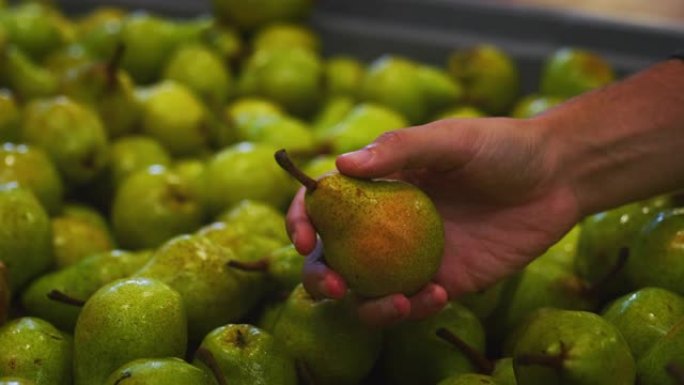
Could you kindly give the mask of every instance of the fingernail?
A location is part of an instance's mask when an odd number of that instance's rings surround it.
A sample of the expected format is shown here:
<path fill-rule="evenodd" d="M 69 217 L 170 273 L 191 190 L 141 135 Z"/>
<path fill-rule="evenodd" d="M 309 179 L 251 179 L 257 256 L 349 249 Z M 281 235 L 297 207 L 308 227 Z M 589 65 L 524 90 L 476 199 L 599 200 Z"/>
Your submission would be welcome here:
<path fill-rule="evenodd" d="M 341 155 L 340 157 L 357 165 L 361 165 L 366 163 L 370 161 L 373 156 L 372 152 L 369 147 L 365 147 L 365 148 L 352 152 Z"/>

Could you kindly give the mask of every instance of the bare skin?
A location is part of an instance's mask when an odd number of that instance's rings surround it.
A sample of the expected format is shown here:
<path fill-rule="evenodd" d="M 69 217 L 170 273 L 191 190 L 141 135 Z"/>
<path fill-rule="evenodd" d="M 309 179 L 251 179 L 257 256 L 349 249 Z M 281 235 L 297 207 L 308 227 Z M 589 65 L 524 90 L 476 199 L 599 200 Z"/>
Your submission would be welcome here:
<path fill-rule="evenodd" d="M 558 240 L 586 215 L 684 187 L 684 163 L 677 157 L 684 147 L 684 61 L 671 60 L 652 67 L 619 83 L 575 98 L 536 118 L 520 120 L 506 118 L 450 119 L 387 133 L 365 148 L 339 157 L 336 164 L 341 173 L 362 178 L 391 177 L 406 180 L 417 185 L 432 198 L 444 220 L 446 241 L 442 266 L 432 282 L 411 298 L 398 294 L 362 302 L 358 309 L 360 317 L 370 325 L 385 326 L 406 318 L 423 318 L 439 311 L 448 301 L 462 294 L 483 289 L 520 270 Z M 298 251 L 307 257 L 303 280 L 306 289 L 316 297 L 342 298 L 348 289 L 344 280 L 321 262 L 322 251 L 304 208 L 302 189 L 293 201 L 288 214 L 288 231 Z"/>

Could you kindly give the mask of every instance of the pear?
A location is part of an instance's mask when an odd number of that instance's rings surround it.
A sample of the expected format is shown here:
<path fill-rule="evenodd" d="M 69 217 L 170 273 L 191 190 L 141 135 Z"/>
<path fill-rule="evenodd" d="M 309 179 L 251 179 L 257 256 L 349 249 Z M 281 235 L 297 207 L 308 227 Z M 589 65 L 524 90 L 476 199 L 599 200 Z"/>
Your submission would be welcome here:
<path fill-rule="evenodd" d="M 5 143 L 0 146 L 0 183 L 17 182 L 17 184 L 32 191 L 47 211 L 54 214 L 59 211 L 63 201 L 64 187 L 60 175 L 52 162 L 44 151 L 37 147 L 26 145 L 17 145 L 10 143 Z"/>
<path fill-rule="evenodd" d="M 354 310 L 352 298 L 348 296 L 340 301 L 325 299 L 316 302 L 300 284 L 290 295 L 272 331 L 273 336 L 284 346 L 286 350 L 297 362 L 302 375 L 317 384 L 336 385 L 357 384 L 369 374 L 379 354 L 382 341 L 382 333 L 361 323 Z"/>
<path fill-rule="evenodd" d="M 680 295 L 684 295 L 684 266 L 681 262 L 684 254 L 684 208 L 662 210 L 646 224 L 633 242 L 629 258 L 625 267 L 627 277 L 634 287 L 639 288 L 650 286 L 655 286 L 670 290 Z"/>
<path fill-rule="evenodd" d="M 0 143 L 7 142 L 18 142 L 20 135 L 20 128 L 21 116 L 20 111 L 17 105 L 16 99 L 11 91 L 4 89 L 0 89 Z"/>
<path fill-rule="evenodd" d="M 462 374 L 450 377 L 441 381 L 436 385 L 499 385 L 499 383 L 491 376 L 479 374 L 471 373 Z"/>
<path fill-rule="evenodd" d="M 549 309 L 532 320 L 520 337 L 515 347 L 513 361 L 516 378 L 519 384 L 573 384 L 632 385 L 635 381 L 635 364 L 628 345 L 618 330 L 611 324 L 596 314 L 582 311 Z"/>
<path fill-rule="evenodd" d="M 277 300 L 275 301 L 270 301 L 263 303 L 259 312 L 258 320 L 256 321 L 256 325 L 260 328 L 270 333 L 272 332 L 275 325 L 285 305 L 284 300 Z"/>
<path fill-rule="evenodd" d="M 458 107 L 450 108 L 441 112 L 437 115 L 435 120 L 440 120 L 444 119 L 457 118 L 463 119 L 464 118 L 477 118 L 486 116 L 486 114 L 477 108 L 469 105 L 464 105 Z"/>
<path fill-rule="evenodd" d="M 389 329 L 386 335 L 382 356 L 382 367 L 389 382 L 396 385 L 426 383 L 435 383 L 447 377 L 482 370 L 472 358 L 476 355 L 483 356 L 485 347 L 485 330 L 475 315 L 466 308 L 455 302 L 451 302 L 437 314 L 420 321 L 406 321 Z M 445 340 L 439 336 L 447 333 L 451 340 Z M 461 343 L 455 346 L 452 342 L 455 338 Z"/>
<path fill-rule="evenodd" d="M 77 21 L 76 32 L 78 45 L 82 46 L 88 54 L 96 58 L 102 59 L 106 59 L 110 57 L 120 43 L 121 32 L 124 21 L 127 15 L 123 9 L 107 6 L 109 7 L 99 7 L 87 14 Z"/>
<path fill-rule="evenodd" d="M 517 381 L 515 375 L 513 361 L 512 357 L 506 357 L 500 359 L 496 361 L 494 369 L 491 375 L 494 379 L 498 385 L 517 385 Z"/>
<path fill-rule="evenodd" d="M 358 60 L 354 58 L 345 56 L 335 56 L 328 59 L 325 65 L 325 81 L 327 89 L 327 94 L 331 96 L 338 96 L 357 97 L 365 74 L 365 69 L 363 64 Z"/>
<path fill-rule="evenodd" d="M 59 79 L 55 74 L 35 63 L 20 50 L 15 45 L 1 48 L 0 59 L 1 66 L 0 74 L 5 84 L 9 85 L 13 92 L 22 100 L 28 101 L 34 99 L 53 96 L 58 92 L 59 84 Z"/>
<path fill-rule="evenodd" d="M 613 299 L 634 289 L 626 277 L 625 262 L 632 259 L 633 250 L 631 246 L 633 239 L 637 237 L 640 230 L 662 207 L 665 203 L 661 200 L 653 200 L 632 203 L 604 212 L 587 217 L 582 223 L 583 229 L 580 235 L 577 256 L 575 260 L 575 269 L 578 275 L 590 283 L 595 284 L 601 281 L 605 282 L 597 293 L 601 299 Z"/>
<path fill-rule="evenodd" d="M 202 207 L 206 208 L 208 204 L 208 200 L 206 192 L 208 181 L 206 176 L 207 164 L 204 160 L 196 158 L 186 158 L 182 159 L 179 159 L 171 165 L 172 172 L 176 174 L 189 185 L 189 189 L 193 195 L 198 197 Z"/>
<path fill-rule="evenodd" d="M 243 55 L 245 54 L 245 48 L 240 35 L 232 26 L 218 23 L 213 23 L 202 33 L 201 40 L 203 42 L 212 49 L 215 53 L 219 54 L 224 62 L 228 62 L 232 64 L 238 63 Z"/>
<path fill-rule="evenodd" d="M 309 28 L 302 24 L 286 23 L 276 23 L 270 24 L 259 30 L 254 37 L 252 41 L 252 47 L 254 50 L 278 48 L 301 48 L 308 49 L 312 51 L 319 51 L 320 43 L 318 36 Z"/>
<path fill-rule="evenodd" d="M 424 85 L 419 75 L 418 67 L 415 63 L 404 58 L 386 55 L 379 58 L 372 62 L 368 68 L 361 87 L 361 98 L 365 101 L 384 105 L 406 116 L 411 123 L 419 123 L 427 114 L 427 105 L 424 93 Z"/>
<path fill-rule="evenodd" d="M 70 218 L 77 218 L 102 229 L 109 229 L 109 224 L 102 214 L 93 208 L 85 204 L 71 203 L 67 203 L 62 207 L 61 214 L 62 216 Z"/>
<path fill-rule="evenodd" d="M 288 20 L 296 20 L 305 17 L 310 11 L 313 4 L 313 0 L 259 0 L 247 2 L 239 0 L 213 0 L 214 9 L 216 16 L 229 24 L 233 24 L 243 29 L 254 29 L 260 26 L 279 21 Z"/>
<path fill-rule="evenodd" d="M 228 227 L 237 224 L 243 227 L 252 234 L 267 236 L 285 244 L 290 242 L 285 227 L 285 219 L 283 214 L 270 205 L 258 201 L 248 200 L 242 201 L 231 207 L 225 212 L 219 216 L 218 220 L 225 223 Z"/>
<path fill-rule="evenodd" d="M 117 191 L 112 208 L 112 222 L 115 239 L 124 247 L 134 249 L 157 247 L 173 236 L 194 231 L 202 225 L 205 214 L 202 195 L 200 197 L 191 182 L 184 179 L 162 166 L 155 165 L 143 170 L 139 171 L 127 178 Z"/>
<path fill-rule="evenodd" d="M 315 140 L 314 135 L 310 127 L 302 121 L 297 119 L 285 116 L 268 119 L 261 119 L 256 123 L 248 127 L 248 131 L 240 131 L 238 140 L 259 143 L 266 143 L 281 146 L 293 152 L 308 153 L 315 151 Z"/>
<path fill-rule="evenodd" d="M 496 115 L 506 113 L 513 103 L 518 95 L 520 84 L 518 69 L 512 59 L 504 52 L 491 44 L 482 44 L 457 51 L 450 56 L 448 66 L 450 74 L 462 84 L 465 92 L 464 98 L 467 103 L 475 105 L 488 113 Z"/>
<path fill-rule="evenodd" d="M 46 212 L 32 193 L 27 190 L 19 188 L 14 184 L 0 185 L 0 223 L 4 224 L 0 230 L 0 261 L 4 263 L 9 273 L 9 279 L 10 289 L 14 292 L 23 287 L 27 282 L 48 270 L 52 266 L 53 260 L 51 246 L 51 231 L 49 218 Z"/>
<path fill-rule="evenodd" d="M 76 68 L 80 68 L 93 63 L 94 59 L 87 51 L 84 47 L 78 44 L 70 44 L 50 53 L 50 55 L 45 58 L 41 64 L 47 70 L 57 76 L 60 80 L 70 76 L 69 72 Z"/>
<path fill-rule="evenodd" d="M 300 181 L 306 188 L 305 203 L 308 214 L 322 241 L 327 264 L 341 275 L 356 293 L 365 297 L 378 297 L 395 293 L 414 294 L 430 281 L 440 266 L 444 247 L 444 229 L 442 220 L 430 198 L 418 188 L 406 182 L 389 180 L 364 180 L 353 178 L 334 172 L 314 180 L 302 173 L 290 160 L 283 149 L 275 153 L 278 164 Z"/>
<path fill-rule="evenodd" d="M 658 339 L 666 334 L 675 323 L 684 317 L 684 298 L 665 289 L 650 287 L 626 295 L 615 300 L 602 312 L 602 316 L 617 327 L 629 345 L 635 359 L 639 359 Z"/>
<path fill-rule="evenodd" d="M 9 286 L 8 277 L 8 273 L 5 264 L 0 260 L 0 326 L 7 320 L 11 301 L 11 294 Z"/>
<path fill-rule="evenodd" d="M 207 174 L 208 182 L 207 191 L 211 213 L 217 215 L 241 201 L 245 199 L 260 201 L 278 208 L 284 208 L 290 201 L 295 192 L 296 187 L 288 177 L 287 173 L 280 169 L 273 161 L 273 154 L 278 148 L 266 143 L 258 143 L 242 142 L 226 148 L 215 154 L 208 164 Z"/>
<path fill-rule="evenodd" d="M 466 293 L 458 298 L 459 302 L 475 314 L 483 322 L 496 310 L 499 305 L 499 302 L 503 294 L 502 292 L 508 280 L 504 279 L 491 286 L 478 292 Z"/>
<path fill-rule="evenodd" d="M 260 125 L 262 121 L 270 121 L 280 117 L 285 116 L 285 112 L 276 104 L 268 100 L 254 97 L 243 97 L 234 101 L 224 109 L 224 121 L 231 130 L 232 139 L 236 140 L 240 137 L 246 137 L 247 133 L 251 131 L 253 126 Z"/>
<path fill-rule="evenodd" d="M 74 338 L 74 385 L 102 384 L 111 373 L 125 363 L 141 358 L 183 357 L 187 344 L 187 321 L 182 299 L 178 293 L 162 282 L 150 279 L 133 278 L 115 281 L 101 288 L 90 297 L 81 311 L 76 326 Z"/>
<path fill-rule="evenodd" d="M 534 117 L 563 102 L 565 100 L 560 97 L 532 94 L 524 97 L 517 102 L 513 108 L 511 115 L 512 117 L 521 119 Z"/>
<path fill-rule="evenodd" d="M 347 96 L 333 96 L 328 99 L 321 107 L 318 112 L 314 117 L 312 121 L 312 125 L 314 134 L 317 138 L 322 138 L 337 124 L 343 120 L 356 105 L 354 98 Z"/>
<path fill-rule="evenodd" d="M 314 158 L 309 161 L 304 165 L 303 170 L 305 174 L 310 176 L 315 179 L 322 177 L 323 175 L 337 170 L 336 163 L 336 157 L 331 155 L 321 155 Z"/>
<path fill-rule="evenodd" d="M 666 334 L 655 342 L 652 346 L 637 362 L 637 383 L 641 385 L 678 385 L 682 383 L 682 368 L 684 365 L 684 332 L 684 318 L 678 321 Z"/>
<path fill-rule="evenodd" d="M 564 98 L 569 98 L 610 83 L 615 79 L 614 71 L 608 62 L 593 52 L 580 49 L 566 47 L 553 52 L 546 60 L 543 66 L 540 82 L 540 89 L 542 94 Z"/>
<path fill-rule="evenodd" d="M 21 377 L 35 382 L 36 385 L 71 385 L 72 338 L 61 332 L 49 323 L 38 318 L 24 317 L 10 321 L 0 329 L 0 375 Z"/>
<path fill-rule="evenodd" d="M 84 301 L 88 299 L 101 287 L 116 280 L 125 278 L 133 274 L 149 261 L 152 255 L 151 251 L 145 251 L 134 253 L 117 250 L 92 255 L 72 265 L 57 271 L 46 274 L 33 281 L 27 289 L 22 293 L 21 302 L 28 313 L 49 321 L 62 330 L 72 332 L 75 328 L 77 319 Z"/>
<path fill-rule="evenodd" d="M 62 32 L 58 24 L 57 15 L 57 11 L 41 4 L 33 2 L 18 5 L 0 13 L 0 24 L 7 31 L 10 41 L 33 59 L 40 60 L 52 51 L 59 47 L 66 42 L 67 38 Z"/>
<path fill-rule="evenodd" d="M 164 78 L 178 82 L 186 86 L 198 96 L 215 111 L 224 106 L 231 92 L 231 85 L 232 79 L 230 71 L 223 63 L 221 58 L 209 48 L 199 43 L 189 43 L 178 48 L 166 65 L 164 72 Z"/>
<path fill-rule="evenodd" d="M 122 137 L 114 141 L 111 146 L 110 153 L 110 161 L 109 168 L 111 183 L 114 187 L 119 187 L 127 177 L 138 171 L 146 169 L 151 166 L 155 165 L 159 165 L 167 167 L 171 165 L 171 156 L 167 150 L 157 141 L 149 137 L 136 135 Z"/>
<path fill-rule="evenodd" d="M 36 383 L 30 380 L 24 378 L 14 377 L 0 377 L 0 385 L 36 385 Z"/>
<path fill-rule="evenodd" d="M 273 385 L 297 385 L 297 375 L 294 362 L 277 340 L 267 332 L 251 325 L 245 324 L 229 324 L 211 331 L 203 340 L 195 355 L 194 364 L 198 366 L 206 366 L 207 352 L 211 354 L 220 373 L 230 384 Z"/>
<path fill-rule="evenodd" d="M 168 284 L 181 294 L 187 310 L 189 334 L 192 341 L 200 341 L 209 332 L 219 326 L 236 321 L 245 315 L 260 299 L 261 293 L 254 278 L 245 272 L 229 267 L 230 261 L 239 259 L 238 255 L 229 248 L 221 246 L 202 236 L 181 235 L 168 241 L 157 250 L 150 262 L 138 271 L 135 276 L 156 279 Z"/>
<path fill-rule="evenodd" d="M 142 133 L 158 140 L 173 156 L 189 156 L 196 155 L 207 149 L 210 134 L 208 125 L 207 112 L 201 101 L 195 96 L 191 90 L 181 84 L 174 81 L 167 80 L 141 93 L 141 97 L 143 105 L 142 122 Z M 177 111 L 183 111 L 183 114 L 178 114 Z"/>
<path fill-rule="evenodd" d="M 321 134 L 324 141 L 328 141 L 333 153 L 339 154 L 357 150 L 369 144 L 379 136 L 388 131 L 407 127 L 408 123 L 404 117 L 398 113 L 390 109 L 374 103 L 364 103 L 357 106 L 352 110 L 348 114 L 342 121 L 325 132 Z"/>
<path fill-rule="evenodd" d="M 40 100 L 29 104 L 24 112 L 23 139 L 29 143 L 43 148 L 55 164 L 66 181 L 75 184 L 82 184 L 91 180 L 105 167 L 107 160 L 108 142 L 106 132 L 98 115 L 91 108 L 65 97 L 58 97 L 51 99 Z"/>
<path fill-rule="evenodd" d="M 283 243 L 275 239 L 254 232 L 247 226 L 240 223 L 235 223 L 227 224 L 223 222 L 216 222 L 200 229 L 196 234 L 207 238 L 215 244 L 232 250 L 236 256 L 236 260 L 247 262 L 252 262 L 259 261 L 272 251 L 282 247 Z"/>
<path fill-rule="evenodd" d="M 458 81 L 450 76 L 447 72 L 440 68 L 427 65 L 420 65 L 417 69 L 417 76 L 422 85 L 426 108 L 430 116 L 439 111 L 451 105 L 455 105 L 464 95 L 464 89 Z"/>
<path fill-rule="evenodd" d="M 155 385 L 159 384 L 170 385 L 217 385 L 216 380 L 208 372 L 190 364 L 178 358 L 145 358 L 134 360 L 124 365 L 113 372 L 104 383 L 104 385 Z"/>
<path fill-rule="evenodd" d="M 60 268 L 71 265 L 93 254 L 114 249 L 115 245 L 111 235 L 108 230 L 92 224 L 86 221 L 77 218 L 63 217 L 59 216 L 52 219 L 52 233 L 53 253 L 56 266 Z"/>

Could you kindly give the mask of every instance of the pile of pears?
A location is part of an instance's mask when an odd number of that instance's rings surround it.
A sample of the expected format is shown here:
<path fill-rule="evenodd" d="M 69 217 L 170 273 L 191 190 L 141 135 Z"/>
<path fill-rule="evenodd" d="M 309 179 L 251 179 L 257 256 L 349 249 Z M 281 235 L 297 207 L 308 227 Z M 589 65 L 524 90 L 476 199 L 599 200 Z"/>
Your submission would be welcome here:
<path fill-rule="evenodd" d="M 242 384 L 325 385 L 588 384 L 617 385 L 684 384 L 684 210 L 677 194 L 636 202 L 584 219 L 560 241 L 522 271 L 481 292 L 454 299 L 438 315 L 381 329 L 362 324 L 355 310 L 360 298 L 418 291 L 440 265 L 444 228 L 428 197 L 411 185 L 387 181 L 361 181 L 334 174 L 336 155 L 365 146 L 386 131 L 437 120 L 497 116 L 532 117 L 576 95 L 611 83 L 616 77 L 609 63 L 591 52 L 567 47 L 550 54 L 542 69 L 537 93 L 522 95 L 516 62 L 501 48 L 488 44 L 455 48 L 439 67 L 389 53 L 367 63 L 348 55 L 324 56 L 320 38 L 306 23 L 314 0 L 214 0 L 214 14 L 176 20 L 140 10 L 105 7 L 67 16 L 51 2 L 30 1 L 0 6 L 0 385 L 238 385 Z M 307 207 L 323 240 L 327 262 L 346 277 L 352 290 L 341 300 L 312 299 L 300 282 L 304 261 L 286 235 L 284 212 L 299 186 L 297 178 L 307 186 Z"/>

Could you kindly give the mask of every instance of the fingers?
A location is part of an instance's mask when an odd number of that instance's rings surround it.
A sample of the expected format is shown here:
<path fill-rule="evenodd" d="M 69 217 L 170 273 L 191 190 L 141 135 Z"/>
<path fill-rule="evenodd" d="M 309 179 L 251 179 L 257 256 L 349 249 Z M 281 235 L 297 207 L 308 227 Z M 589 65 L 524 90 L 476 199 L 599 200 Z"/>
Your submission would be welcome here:
<path fill-rule="evenodd" d="M 479 132 L 471 127 L 472 123 L 453 119 L 438 121 L 425 125 L 387 132 L 379 137 L 370 145 L 357 151 L 341 155 L 337 160 L 337 166 L 340 172 L 352 176 L 368 178 L 385 176 L 398 171 L 426 167 L 434 167 L 440 169 L 449 169 L 461 166 L 474 156 Z"/>
<path fill-rule="evenodd" d="M 312 253 L 307 256 L 303 270 L 303 274 L 302 283 L 307 292 L 314 298 L 318 299 L 327 298 L 340 299 L 344 297 L 347 291 L 347 286 L 341 276 L 326 266 L 322 259 L 322 247 L 319 242 Z"/>
<path fill-rule="evenodd" d="M 357 309 L 359 317 L 362 321 L 370 326 L 377 327 L 383 327 L 388 326 L 405 319 L 411 319 L 416 320 L 425 318 L 435 314 L 442 310 L 447 303 L 448 297 L 445 289 L 437 284 L 431 283 L 423 288 L 420 292 L 409 298 L 401 294 L 396 294 L 377 299 L 369 300 L 361 303 Z"/>
<path fill-rule="evenodd" d="M 316 245 L 316 233 L 305 209 L 304 200 L 305 189 L 301 188 L 297 193 L 291 204 L 287 214 L 286 225 L 289 236 L 299 254 L 306 255 L 312 253 Z"/>

